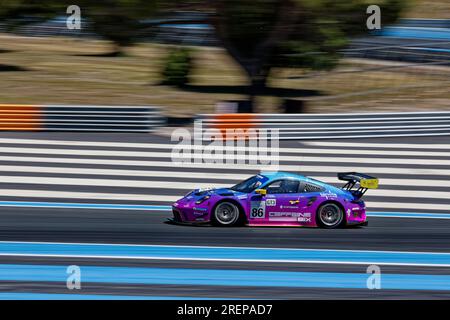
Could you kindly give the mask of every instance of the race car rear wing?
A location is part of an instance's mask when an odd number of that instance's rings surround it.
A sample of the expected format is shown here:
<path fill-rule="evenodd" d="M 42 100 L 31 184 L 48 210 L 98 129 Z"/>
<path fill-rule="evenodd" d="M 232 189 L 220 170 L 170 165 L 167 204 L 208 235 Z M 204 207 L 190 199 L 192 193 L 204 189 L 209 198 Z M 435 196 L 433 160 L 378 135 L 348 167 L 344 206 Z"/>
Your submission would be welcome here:
<path fill-rule="evenodd" d="M 358 198 L 358 199 L 362 197 L 368 189 L 378 189 L 378 179 L 374 177 L 365 174 L 353 172 L 346 173 L 338 173 L 338 179 L 344 181 L 348 182 L 341 188 L 351 192 L 354 196 Z M 358 182 L 359 184 L 359 189 L 353 189 Z"/>

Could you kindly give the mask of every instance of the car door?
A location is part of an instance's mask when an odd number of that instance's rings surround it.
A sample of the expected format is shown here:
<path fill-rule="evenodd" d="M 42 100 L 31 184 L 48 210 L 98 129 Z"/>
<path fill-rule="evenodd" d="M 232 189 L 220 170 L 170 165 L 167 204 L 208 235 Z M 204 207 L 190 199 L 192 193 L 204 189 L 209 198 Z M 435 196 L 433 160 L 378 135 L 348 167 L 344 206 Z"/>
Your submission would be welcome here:
<path fill-rule="evenodd" d="M 300 181 L 296 179 L 281 179 L 272 182 L 265 188 L 267 192 L 265 202 L 266 207 L 265 208 L 268 221 L 273 222 L 297 222 L 298 218 L 300 215 L 301 199 L 299 191 Z"/>

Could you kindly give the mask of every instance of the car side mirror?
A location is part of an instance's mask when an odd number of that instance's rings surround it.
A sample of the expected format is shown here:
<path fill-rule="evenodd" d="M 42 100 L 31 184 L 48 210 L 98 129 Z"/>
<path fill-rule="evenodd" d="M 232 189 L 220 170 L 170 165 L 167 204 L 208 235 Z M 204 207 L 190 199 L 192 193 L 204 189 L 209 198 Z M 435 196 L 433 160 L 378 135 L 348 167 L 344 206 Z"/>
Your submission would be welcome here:
<path fill-rule="evenodd" d="M 265 189 L 256 189 L 255 192 L 256 193 L 262 196 L 266 195 L 267 194 L 267 190 Z"/>

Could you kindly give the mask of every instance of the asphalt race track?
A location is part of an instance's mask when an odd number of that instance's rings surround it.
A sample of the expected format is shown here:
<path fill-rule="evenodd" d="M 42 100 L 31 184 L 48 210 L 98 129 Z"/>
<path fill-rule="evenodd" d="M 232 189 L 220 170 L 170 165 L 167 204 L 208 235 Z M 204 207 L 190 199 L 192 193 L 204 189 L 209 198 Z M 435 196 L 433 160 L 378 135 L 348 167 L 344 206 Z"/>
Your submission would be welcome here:
<path fill-rule="evenodd" d="M 281 170 L 292 169 L 338 185 L 335 173 L 353 168 L 379 177 L 381 187 L 365 197 L 370 212 L 369 226 L 335 230 L 304 228 L 229 228 L 176 226 L 165 222 L 171 215 L 169 204 L 195 186 L 231 185 L 258 170 L 242 168 L 211 168 L 203 166 L 174 167 L 170 161 L 171 143 L 166 137 L 142 134 L 0 133 L 0 298 L 121 298 L 150 299 L 173 298 L 260 298 L 265 299 L 346 298 L 450 298 L 450 137 L 405 138 L 301 142 L 281 142 Z M 66 288 L 67 268 L 70 264 L 81 267 L 81 290 L 70 290 Z M 381 289 L 368 290 L 366 268 L 373 263 L 381 268 Z"/>

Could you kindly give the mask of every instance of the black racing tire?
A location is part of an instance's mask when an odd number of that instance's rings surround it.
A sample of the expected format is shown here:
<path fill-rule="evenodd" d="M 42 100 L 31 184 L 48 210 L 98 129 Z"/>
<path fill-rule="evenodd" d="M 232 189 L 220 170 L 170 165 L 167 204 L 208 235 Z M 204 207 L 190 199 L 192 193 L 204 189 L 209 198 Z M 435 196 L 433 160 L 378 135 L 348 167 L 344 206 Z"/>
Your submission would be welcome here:
<path fill-rule="evenodd" d="M 225 200 L 218 203 L 214 208 L 211 214 L 211 221 L 213 225 L 223 227 L 231 227 L 239 225 L 242 223 L 242 212 L 239 205 L 234 202 Z"/>
<path fill-rule="evenodd" d="M 323 204 L 318 208 L 316 216 L 317 223 L 320 227 L 328 229 L 333 229 L 341 227 L 345 224 L 345 213 L 341 206 L 333 202 L 328 202 Z"/>

